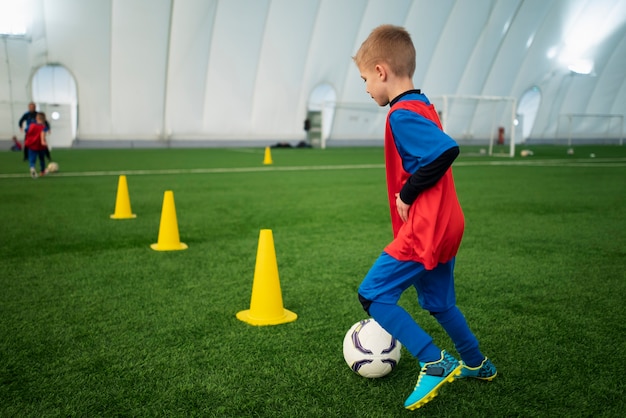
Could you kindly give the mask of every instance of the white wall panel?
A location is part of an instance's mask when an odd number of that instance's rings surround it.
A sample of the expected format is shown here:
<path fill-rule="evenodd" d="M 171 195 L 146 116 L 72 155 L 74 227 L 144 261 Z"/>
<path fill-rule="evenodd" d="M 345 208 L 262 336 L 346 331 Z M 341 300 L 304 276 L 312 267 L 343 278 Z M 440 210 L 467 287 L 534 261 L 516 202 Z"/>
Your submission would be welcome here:
<path fill-rule="evenodd" d="M 626 113 L 626 0 L 613 0 L 344 0 L 34 0 L 32 31 L 23 39 L 3 38 L 0 49 L 0 121 L 15 119 L 15 103 L 21 109 L 32 97 L 31 78 L 38 68 L 47 64 L 61 64 L 73 74 L 77 83 L 80 139 L 106 140 L 253 139 L 267 141 L 303 139 L 302 123 L 310 93 L 318 84 L 329 84 L 336 90 L 338 101 L 375 107 L 351 58 L 374 27 L 387 22 L 407 27 L 417 47 L 415 85 L 431 97 L 446 94 L 510 95 L 519 98 L 526 89 L 536 85 L 543 95 L 531 138 L 548 138 L 556 134 L 559 116 L 564 113 Z M 572 76 L 561 56 L 574 48 L 586 47 L 580 54 L 594 60 L 596 67 L 592 76 Z M 13 123 L 3 121 L 0 135 L 12 135 Z"/>
<path fill-rule="evenodd" d="M 113 136 L 121 138 L 160 138 L 163 124 L 165 88 L 171 0 L 155 0 L 148 2 L 141 0 L 113 0 L 111 48 L 111 116 Z"/>
<path fill-rule="evenodd" d="M 471 2 L 457 1 L 451 11 L 448 19 L 445 24 L 445 29 L 441 34 L 437 48 L 431 60 L 431 64 L 424 78 L 423 88 L 431 94 L 452 94 L 456 92 L 467 62 L 477 42 L 488 19 L 492 2 L 491 0 L 479 0 Z M 472 16 L 472 25 L 467 24 L 468 16 Z M 464 63 L 462 65 L 453 65 L 454 62 Z"/>
<path fill-rule="evenodd" d="M 216 18 L 217 0 L 186 0 L 188 1 L 174 1 L 167 78 L 167 88 L 165 117 L 166 121 L 164 131 L 168 137 L 178 137 L 201 136 L 203 129 L 204 104 L 209 61 Z"/>
<path fill-rule="evenodd" d="M 389 24 L 402 25 L 410 8 L 410 1 L 404 0 L 394 1 L 394 7 L 389 7 L 389 2 L 382 0 L 370 0 L 366 2 L 367 6 L 363 12 L 358 29 L 356 32 L 355 41 L 351 51 L 347 51 L 349 56 L 353 56 L 367 37 L 376 26 L 383 24 Z M 339 101 L 368 103 L 376 106 L 369 95 L 365 93 L 365 87 L 358 70 L 355 65 L 351 65 L 348 70 L 345 82 L 345 88 L 339 95 Z"/>
<path fill-rule="evenodd" d="M 512 95 L 519 99 L 525 90 L 536 85 L 541 91 L 542 99 L 532 132 L 530 137 L 543 137 L 554 135 L 557 129 L 558 109 L 554 109 L 552 105 L 556 100 L 562 101 L 562 90 L 570 80 L 564 78 L 569 73 L 559 65 L 555 65 L 555 54 L 562 42 L 562 34 L 565 29 L 564 8 L 563 1 L 547 2 L 540 0 L 524 1 L 516 17 L 515 29 L 525 33 L 527 28 L 532 28 L 534 32 L 529 34 L 530 45 L 524 45 L 525 52 L 513 73 Z M 508 45 L 503 49 L 507 52 L 502 60 L 515 59 L 513 55 L 520 52 L 520 46 Z M 520 41 L 524 38 L 520 36 Z"/>
<path fill-rule="evenodd" d="M 288 0 L 273 0 L 270 5 L 266 19 L 266 24 L 252 96 L 253 109 L 250 121 L 255 128 L 248 133 L 254 137 L 272 135 L 278 138 L 289 138 L 297 127 L 301 126 L 301 115 L 291 98 L 297 99 L 301 94 L 303 73 L 304 74 L 309 41 L 312 35 L 317 9 L 317 2 L 296 2 Z"/>
<path fill-rule="evenodd" d="M 500 50 L 498 58 L 490 72 L 487 88 L 492 89 L 491 85 L 506 83 L 510 85 L 510 95 L 520 99 L 522 94 L 531 87 L 539 84 L 551 70 L 551 65 L 547 56 L 547 51 L 552 48 L 557 40 L 558 29 L 554 28 L 545 17 L 550 7 L 550 3 L 541 0 L 523 1 L 517 10 L 509 32 L 510 41 L 504 42 Z M 523 73 L 519 68 L 524 68 Z"/>
<path fill-rule="evenodd" d="M 39 22 L 45 35 L 44 43 L 47 49 L 47 58 L 36 66 L 42 65 L 47 62 L 62 64 L 76 77 L 78 96 L 79 120 L 79 135 L 85 137 L 106 138 L 112 136 L 111 105 L 111 95 L 112 91 L 110 67 L 111 43 L 111 0 L 91 0 L 87 2 L 78 2 L 74 0 L 44 0 L 45 21 Z"/>
<path fill-rule="evenodd" d="M 170 0 L 113 0 L 111 48 L 111 120 L 113 136 L 121 138 L 160 138 L 163 121 L 164 100 L 166 81 L 165 77 L 169 44 Z"/>
<path fill-rule="evenodd" d="M 608 113 L 615 114 L 623 114 L 626 120 L 626 114 L 625 109 L 626 105 L 626 77 L 623 76 L 626 72 L 623 57 L 626 57 L 626 35 L 623 35 L 614 49 L 614 54 L 607 64 L 607 70 L 604 74 L 603 80 L 598 83 L 598 93 L 593 93 L 605 98 L 609 105 Z"/>
<path fill-rule="evenodd" d="M 30 100 L 29 83 L 29 72 L 23 70 L 30 68 L 30 64 L 28 44 L 25 40 L 16 40 L 10 41 L 5 38 L 0 40 L 0 139 L 9 139 L 14 135 L 23 140 L 23 135 L 19 132 L 18 122 L 23 113 L 27 111 L 27 104 Z"/>
<path fill-rule="evenodd" d="M 311 93 L 315 86 L 324 83 L 330 84 L 338 95 L 343 88 L 344 82 L 350 70 L 354 70 L 353 55 L 352 49 L 356 41 L 355 34 L 358 30 L 364 8 L 364 2 L 359 0 L 346 0 L 338 2 L 331 0 L 322 0 L 319 4 L 304 68 L 302 89 L 298 101 L 299 120 L 295 121 L 301 130 L 306 108 Z M 352 80 L 351 85 L 361 85 L 358 73 L 356 73 L 356 80 Z M 360 93 L 364 94 L 363 88 Z"/>
<path fill-rule="evenodd" d="M 529 27 L 520 35 L 513 33 L 515 29 L 519 29 L 520 24 L 512 28 L 511 24 L 520 5 L 520 1 L 510 1 L 508 2 L 495 2 L 490 8 L 486 23 L 473 48 L 457 88 L 457 94 L 464 95 L 495 95 L 506 96 L 511 94 L 512 82 L 516 67 L 522 59 L 523 54 L 518 53 L 515 60 L 510 59 L 500 60 L 501 50 L 509 45 L 506 41 L 514 37 L 521 43 L 528 38 Z M 498 84 L 487 85 L 487 80 L 496 80 Z M 493 72 L 500 69 L 500 75 L 490 77 Z M 508 64 L 505 66 L 495 64 Z M 524 50 L 522 44 L 520 50 Z"/>
<path fill-rule="evenodd" d="M 594 81 L 593 87 L 588 96 L 588 101 L 585 102 L 584 112 L 608 113 L 612 113 L 612 109 L 615 102 L 615 92 L 619 90 L 626 82 L 626 68 L 624 65 L 624 57 L 626 57 L 626 24 L 612 36 L 604 41 L 606 47 L 599 50 L 594 54 L 596 61 L 595 77 L 592 77 Z M 618 13 L 626 17 L 626 1 L 623 2 L 621 10 L 611 10 L 611 13 Z"/>
<path fill-rule="evenodd" d="M 414 83 L 417 88 L 423 88 L 426 75 L 432 63 L 432 59 L 439 44 L 451 10 L 454 6 L 456 0 L 439 0 L 436 7 L 432 8 L 432 0 L 418 0 L 413 2 L 405 20 L 404 25 L 410 33 L 416 49 L 416 68 L 414 78 Z M 424 89 L 424 92 L 428 95 L 432 95 L 431 91 Z"/>
<path fill-rule="evenodd" d="M 30 101 L 30 95 L 29 80 L 31 75 L 29 71 L 31 61 L 29 55 L 28 42 L 22 39 L 18 40 L 9 40 L 5 38 L 0 40 L 0 81 L 0 102 L 20 101 L 25 102 Z"/>
<path fill-rule="evenodd" d="M 206 75 L 206 87 L 203 93 L 204 106 L 203 111 L 203 130 L 209 138 L 232 138 L 241 139 L 256 134 L 262 136 L 262 132 L 256 132 L 252 120 L 254 105 L 252 98 L 255 87 L 258 82 L 257 75 L 262 44 L 265 32 L 269 1 L 259 1 L 253 2 L 236 0 L 219 2 L 210 49 L 209 63 Z M 265 98 L 264 106 L 272 108 L 276 98 L 272 95 Z M 271 82 L 261 78 L 261 83 Z M 274 66 L 282 64 L 275 61 Z"/>

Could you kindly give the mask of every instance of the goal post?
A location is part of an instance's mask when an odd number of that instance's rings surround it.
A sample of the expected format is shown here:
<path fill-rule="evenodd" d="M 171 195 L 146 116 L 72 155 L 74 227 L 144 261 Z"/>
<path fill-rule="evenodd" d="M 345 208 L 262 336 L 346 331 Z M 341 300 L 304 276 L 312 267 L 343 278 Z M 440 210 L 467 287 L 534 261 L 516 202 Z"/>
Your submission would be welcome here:
<path fill-rule="evenodd" d="M 558 119 L 556 139 L 555 144 L 566 142 L 568 146 L 587 144 L 587 145 L 598 144 L 612 144 L 623 145 L 624 129 L 624 115 L 618 114 L 561 114 Z"/>
<path fill-rule="evenodd" d="M 481 145 L 488 146 L 490 155 L 507 155 L 513 157 L 515 153 L 515 135 L 516 99 L 512 97 L 496 96 L 471 96 L 445 95 L 443 96 L 433 96 L 431 100 L 440 116 L 443 130 L 461 145 Z M 322 148 L 326 147 L 327 143 L 334 145 L 346 145 L 383 144 L 383 140 L 388 107 L 377 107 L 367 103 L 333 102 L 325 105 L 322 115 L 323 124 L 329 124 L 328 134 L 322 134 Z M 498 150 L 507 150 L 504 153 Z"/>
<path fill-rule="evenodd" d="M 511 157 L 515 157 L 515 126 L 517 101 L 515 97 L 503 96 L 457 95 L 433 96 L 432 101 L 439 113 L 444 131 L 460 144 L 488 145 L 488 155 L 507 155 Z M 495 152 L 496 145 L 504 146 L 507 151 L 503 153 Z"/>
<path fill-rule="evenodd" d="M 343 145 L 364 145 L 362 144 L 380 145 L 384 144 L 384 136 L 387 113 L 389 109 L 387 107 L 383 108 L 367 103 L 339 102 L 334 102 L 331 104 L 327 104 L 324 110 L 322 117 L 329 125 L 328 136 L 324 136 L 322 140 L 322 148 L 325 148 L 327 143 Z"/>

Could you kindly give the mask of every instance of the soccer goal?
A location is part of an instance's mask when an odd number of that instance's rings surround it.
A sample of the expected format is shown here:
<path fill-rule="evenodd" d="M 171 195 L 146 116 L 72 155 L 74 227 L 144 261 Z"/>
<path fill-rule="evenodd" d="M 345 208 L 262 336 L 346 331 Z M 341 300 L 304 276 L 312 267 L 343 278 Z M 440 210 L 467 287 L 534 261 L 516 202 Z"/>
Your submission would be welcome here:
<path fill-rule="evenodd" d="M 624 116 L 620 114 L 561 114 L 558 119 L 557 132 L 555 144 L 557 145 L 565 143 L 569 146 L 578 145 L 590 145 L 594 144 L 617 145 L 623 145 L 624 121 Z"/>
<path fill-rule="evenodd" d="M 501 155 L 513 157 L 515 153 L 515 135 L 516 101 L 515 97 L 499 96 L 457 95 L 433 96 L 432 101 L 439 113 L 444 131 L 460 144 L 477 145 L 488 145 L 488 155 Z"/>
<path fill-rule="evenodd" d="M 460 144 L 483 145 L 488 146 L 488 155 L 515 155 L 515 132 L 514 125 L 516 109 L 516 99 L 511 97 L 491 96 L 448 96 L 436 96 L 430 99 L 439 113 L 444 131 Z M 323 134 L 322 149 L 329 143 L 336 145 L 374 145 L 383 144 L 386 119 L 389 108 L 373 106 L 369 103 L 336 102 L 331 106 L 326 106 L 322 116 L 325 124 L 331 119 L 328 137 Z M 332 109 L 331 113 L 325 109 Z"/>
<path fill-rule="evenodd" d="M 353 145 L 380 145 L 384 144 L 384 134 L 388 107 L 381 108 L 371 103 L 334 102 L 332 106 L 327 105 L 323 113 L 322 118 L 330 124 L 329 135 L 322 138 L 322 148 L 326 147 L 327 142 L 336 145 L 348 146 Z"/>

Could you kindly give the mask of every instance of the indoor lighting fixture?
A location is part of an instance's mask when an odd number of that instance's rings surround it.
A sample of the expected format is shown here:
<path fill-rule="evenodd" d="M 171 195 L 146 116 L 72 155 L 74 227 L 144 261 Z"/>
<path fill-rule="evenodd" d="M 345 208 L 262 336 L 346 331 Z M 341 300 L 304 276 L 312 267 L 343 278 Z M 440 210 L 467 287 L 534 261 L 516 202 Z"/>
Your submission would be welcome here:
<path fill-rule="evenodd" d="M 573 73 L 583 75 L 588 75 L 592 73 L 594 65 L 593 61 L 586 59 L 579 59 L 568 65 L 568 69 Z"/>

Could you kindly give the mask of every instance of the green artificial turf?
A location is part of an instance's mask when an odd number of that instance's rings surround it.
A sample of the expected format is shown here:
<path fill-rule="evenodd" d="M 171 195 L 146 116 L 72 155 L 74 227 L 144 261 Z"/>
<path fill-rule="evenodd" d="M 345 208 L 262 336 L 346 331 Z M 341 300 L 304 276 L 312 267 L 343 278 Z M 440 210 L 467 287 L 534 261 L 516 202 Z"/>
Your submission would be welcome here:
<path fill-rule="evenodd" d="M 405 349 L 397 369 L 384 378 L 369 380 L 352 373 L 342 358 L 342 340 L 350 325 L 365 317 L 355 293 L 359 283 L 391 237 L 381 148 L 272 149 L 273 165 L 263 165 L 264 149 L 198 149 L 52 150 L 61 172 L 32 181 L 19 153 L 0 152 L 0 417 L 83 416 L 363 417 L 430 416 L 523 416 L 612 417 L 625 415 L 623 365 L 626 361 L 626 315 L 623 305 L 626 294 L 626 147 L 576 147 L 575 155 L 567 155 L 564 147 L 534 147 L 532 158 L 483 157 L 477 148 L 464 147 L 454 169 L 457 190 L 466 216 L 466 229 L 456 266 L 457 300 L 483 349 L 499 369 L 494 382 L 463 381 L 444 386 L 437 398 L 416 412 L 404 411 L 402 404 L 415 384 L 418 368 Z M 299 315 L 294 323 L 257 327 L 237 320 L 236 312 L 249 309 L 260 229 L 272 229 L 284 307 Z M 180 240 L 190 247 L 184 251 L 161 252 L 149 248 L 158 238 L 164 191 L 173 190 Z M 406 292 L 400 302 L 442 347 L 456 354 L 451 343 L 433 319 L 417 305 L 414 293 Z M 134 219 L 113 220 L 119 174 L 126 174 Z"/>

